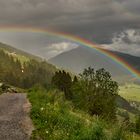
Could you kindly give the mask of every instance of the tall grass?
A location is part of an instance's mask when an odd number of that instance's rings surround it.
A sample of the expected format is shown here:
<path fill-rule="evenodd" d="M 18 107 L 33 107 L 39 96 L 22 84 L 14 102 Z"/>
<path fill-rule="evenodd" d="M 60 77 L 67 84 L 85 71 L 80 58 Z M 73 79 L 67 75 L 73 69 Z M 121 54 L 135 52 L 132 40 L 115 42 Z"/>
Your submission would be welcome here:
<path fill-rule="evenodd" d="M 31 103 L 32 104 L 31 117 L 35 126 L 35 130 L 33 132 L 31 140 L 127 140 L 132 140 L 131 134 L 126 135 L 123 130 L 115 126 L 117 124 L 111 125 L 105 122 L 97 117 L 92 117 L 87 114 L 84 112 L 77 110 L 73 110 L 73 105 L 70 101 L 66 101 L 63 93 L 55 89 L 52 89 L 48 91 L 42 88 L 32 88 L 34 89 L 30 90 L 28 96 Z M 127 135 L 127 139 L 126 138 Z"/>

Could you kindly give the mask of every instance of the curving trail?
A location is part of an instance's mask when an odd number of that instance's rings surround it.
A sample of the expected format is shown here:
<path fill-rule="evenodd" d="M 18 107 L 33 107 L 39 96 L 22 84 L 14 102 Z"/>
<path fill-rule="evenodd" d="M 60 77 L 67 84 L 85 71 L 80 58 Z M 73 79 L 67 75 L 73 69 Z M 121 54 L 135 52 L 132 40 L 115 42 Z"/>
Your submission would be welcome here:
<path fill-rule="evenodd" d="M 29 116 L 30 106 L 30 104 L 26 97 L 26 94 L 18 93 L 6 93 L 1 95 L 0 96 L 0 140 L 29 140 L 30 138 L 31 133 L 33 129 L 32 121 L 31 120 Z"/>

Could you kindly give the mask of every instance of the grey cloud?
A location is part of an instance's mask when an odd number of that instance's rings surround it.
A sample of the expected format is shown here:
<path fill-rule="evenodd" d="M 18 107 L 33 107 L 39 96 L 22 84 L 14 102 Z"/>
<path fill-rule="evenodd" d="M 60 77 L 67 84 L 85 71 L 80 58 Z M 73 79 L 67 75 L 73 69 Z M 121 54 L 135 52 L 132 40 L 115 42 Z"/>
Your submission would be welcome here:
<path fill-rule="evenodd" d="M 115 35 L 112 40 L 112 43 L 110 44 L 102 45 L 103 47 L 104 48 L 116 51 L 118 51 L 131 54 L 133 55 L 140 56 L 140 30 L 129 29 L 130 30 L 127 30 Z"/>
<path fill-rule="evenodd" d="M 123 30 L 131 29 L 131 28 L 136 30 L 140 28 L 140 0 L 0 0 L 0 25 L 28 25 L 38 27 L 44 27 L 51 28 L 81 36 L 85 38 L 89 39 L 98 43 L 111 43 L 112 36 L 117 33 Z"/>
<path fill-rule="evenodd" d="M 41 57 L 47 59 L 51 57 L 55 56 L 65 51 L 67 51 L 75 48 L 79 45 L 68 40 L 57 37 L 58 38 L 45 34 L 46 33 L 42 33 L 20 32 L 0 32 L 0 42 L 2 42 L 13 46 L 17 48 L 33 54 Z"/>

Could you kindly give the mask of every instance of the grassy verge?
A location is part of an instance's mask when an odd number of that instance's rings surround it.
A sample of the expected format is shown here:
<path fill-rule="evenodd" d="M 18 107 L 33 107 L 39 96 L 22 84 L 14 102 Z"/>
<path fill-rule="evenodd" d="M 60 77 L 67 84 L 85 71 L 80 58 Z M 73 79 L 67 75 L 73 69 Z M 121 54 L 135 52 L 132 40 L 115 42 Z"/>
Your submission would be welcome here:
<path fill-rule="evenodd" d="M 62 93 L 57 90 L 51 90 L 47 91 L 41 88 L 39 89 L 35 88 L 31 90 L 30 89 L 28 96 L 31 103 L 32 104 L 31 117 L 35 126 L 35 130 L 33 132 L 31 140 L 121 140 L 119 139 L 126 140 L 138 140 L 140 137 L 137 136 L 133 134 L 123 130 L 121 126 L 114 123 L 108 123 L 94 116 L 94 117 L 89 116 L 87 113 L 77 110 L 73 109 L 73 106 L 71 102 L 65 100 L 63 93 Z"/>

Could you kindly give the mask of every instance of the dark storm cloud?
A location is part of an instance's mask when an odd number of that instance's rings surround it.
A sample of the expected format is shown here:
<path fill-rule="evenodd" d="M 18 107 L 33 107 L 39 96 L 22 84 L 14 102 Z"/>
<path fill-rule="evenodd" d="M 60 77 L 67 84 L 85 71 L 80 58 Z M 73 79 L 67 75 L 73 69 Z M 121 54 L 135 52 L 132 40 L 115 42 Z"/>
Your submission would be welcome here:
<path fill-rule="evenodd" d="M 108 42 L 113 34 L 120 30 L 125 29 L 131 28 L 136 29 L 140 27 L 140 15 L 139 17 L 140 9 L 140 1 L 138 0 L 82 0 L 0 0 L 0 24 L 3 25 L 17 24 L 18 25 L 31 25 L 39 27 L 50 27 L 55 29 L 64 31 L 83 36 L 88 38 L 93 39 L 99 43 Z"/>

